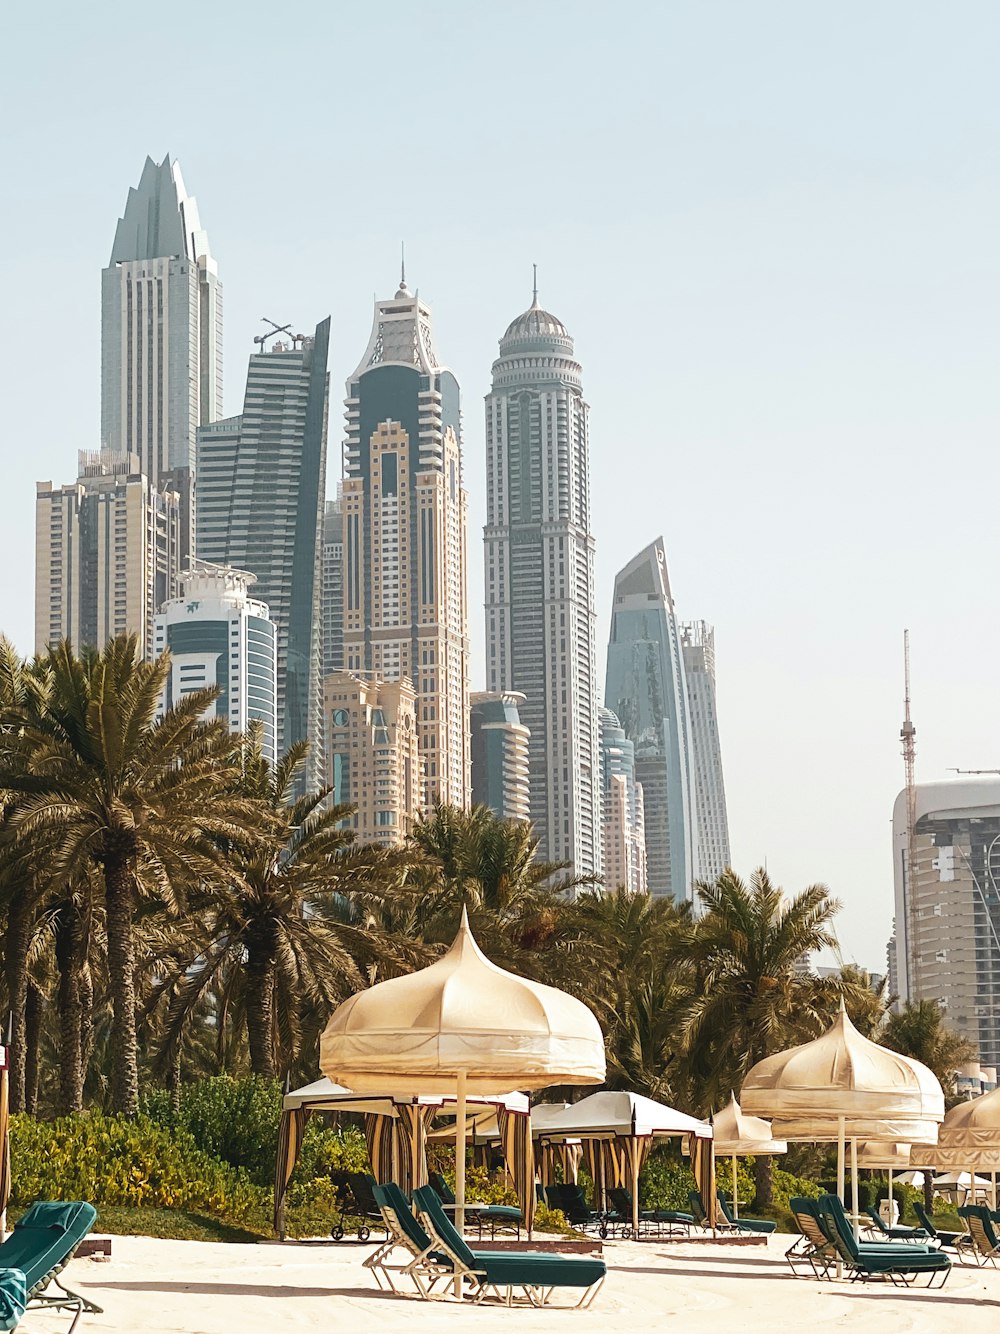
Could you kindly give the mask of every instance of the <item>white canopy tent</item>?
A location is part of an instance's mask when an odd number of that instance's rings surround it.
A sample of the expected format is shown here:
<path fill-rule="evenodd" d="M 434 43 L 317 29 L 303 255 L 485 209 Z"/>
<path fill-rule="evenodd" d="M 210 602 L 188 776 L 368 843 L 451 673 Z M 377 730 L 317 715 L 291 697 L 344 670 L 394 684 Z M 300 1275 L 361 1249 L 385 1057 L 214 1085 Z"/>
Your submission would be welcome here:
<path fill-rule="evenodd" d="M 599 1140 L 624 1150 L 620 1173 L 630 1181 L 633 1215 L 633 1235 L 638 1236 L 639 1196 L 639 1173 L 652 1139 L 659 1137 L 690 1137 L 693 1141 L 708 1143 L 710 1156 L 713 1133 L 711 1125 L 644 1096 L 625 1091 L 601 1091 L 567 1106 L 561 1112 L 546 1118 L 547 1124 L 539 1132 L 540 1140 L 552 1142 L 579 1139 L 584 1142 Z M 707 1212 L 714 1204 L 714 1198 L 705 1202 Z M 532 1114 L 533 1118 L 541 1108 L 535 1108 Z"/>

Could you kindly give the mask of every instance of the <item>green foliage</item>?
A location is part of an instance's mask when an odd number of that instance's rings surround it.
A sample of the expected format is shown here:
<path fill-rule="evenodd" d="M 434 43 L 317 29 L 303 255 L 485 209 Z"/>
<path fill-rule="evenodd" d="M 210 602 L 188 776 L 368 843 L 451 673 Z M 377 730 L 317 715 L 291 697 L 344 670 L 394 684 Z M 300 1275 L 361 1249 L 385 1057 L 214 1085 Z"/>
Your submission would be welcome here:
<path fill-rule="evenodd" d="M 251 1181 L 247 1174 L 204 1153 L 188 1133 L 158 1125 L 147 1117 L 118 1118 L 97 1112 L 43 1123 L 23 1114 L 11 1117 L 11 1152 L 14 1165 L 12 1202 L 24 1205 L 39 1199 L 85 1199 L 99 1207 L 107 1205 L 162 1207 L 202 1213 L 236 1224 L 259 1222 L 266 1209 L 267 1193 Z"/>
<path fill-rule="evenodd" d="M 534 1231 L 552 1233 L 567 1237 L 574 1237 L 580 1235 L 568 1222 L 564 1214 L 560 1211 L 539 1203 L 536 1207 L 534 1222 Z"/>
<path fill-rule="evenodd" d="M 235 1167 L 243 1168 L 260 1186 L 273 1182 L 281 1106 L 281 1087 L 278 1081 L 252 1076 L 240 1080 L 223 1075 L 183 1085 L 176 1109 L 166 1090 L 154 1090 L 143 1100 L 143 1111 L 158 1124 L 188 1134 L 200 1150 Z"/>
<path fill-rule="evenodd" d="M 640 1177 L 640 1204 L 642 1208 L 654 1208 L 687 1211 L 689 1207 L 689 1192 L 695 1188 L 695 1180 L 688 1162 L 679 1162 L 665 1152 L 653 1151 L 644 1167 Z M 741 1182 L 741 1196 L 746 1192 L 746 1184 Z"/>

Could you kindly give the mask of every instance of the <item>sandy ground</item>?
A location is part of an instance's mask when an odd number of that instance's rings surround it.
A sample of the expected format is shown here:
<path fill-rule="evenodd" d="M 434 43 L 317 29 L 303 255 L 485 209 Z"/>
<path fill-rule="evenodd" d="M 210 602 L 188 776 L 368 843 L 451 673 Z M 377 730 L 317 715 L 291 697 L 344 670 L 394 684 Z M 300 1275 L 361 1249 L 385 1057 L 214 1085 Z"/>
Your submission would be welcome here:
<path fill-rule="evenodd" d="M 943 1291 L 897 1290 L 881 1283 L 865 1285 L 792 1278 L 782 1256 L 788 1237 L 770 1238 L 767 1249 L 649 1242 L 608 1242 L 604 1249 L 610 1272 L 590 1311 L 459 1305 L 381 1293 L 361 1263 L 372 1247 L 349 1243 L 236 1245 L 115 1237 L 111 1261 L 75 1260 L 66 1272 L 66 1283 L 104 1308 L 104 1315 L 83 1315 L 76 1334 L 106 1331 L 199 1334 L 267 1334 L 287 1330 L 399 1331 L 441 1330 L 452 1326 L 480 1330 L 652 1330 L 689 1334 L 698 1329 L 724 1334 L 809 1334 L 847 1330 L 854 1334 L 936 1334 L 945 1329 L 961 1332 L 993 1323 L 1000 1309 L 1000 1271 L 955 1265 Z M 36 1314 L 22 1322 L 23 1334 L 66 1334 L 66 1316 Z"/>

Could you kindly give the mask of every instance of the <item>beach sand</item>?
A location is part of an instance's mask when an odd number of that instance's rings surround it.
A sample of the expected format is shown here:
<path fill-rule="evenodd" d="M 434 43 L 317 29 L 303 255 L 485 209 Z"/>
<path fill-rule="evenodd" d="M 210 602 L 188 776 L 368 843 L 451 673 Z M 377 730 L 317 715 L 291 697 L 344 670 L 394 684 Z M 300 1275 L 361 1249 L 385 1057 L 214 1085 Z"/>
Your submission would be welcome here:
<path fill-rule="evenodd" d="M 83 1315 L 76 1334 L 104 1331 L 153 1334 L 272 1334 L 277 1330 L 353 1331 L 392 1334 L 396 1331 L 468 1329 L 664 1331 L 668 1334 L 690 1334 L 699 1329 L 738 1334 L 810 1334 L 845 1330 L 865 1334 L 934 1334 L 948 1328 L 961 1332 L 992 1321 L 1000 1311 L 1000 1271 L 956 1264 L 943 1291 L 896 1290 L 883 1283 L 865 1285 L 792 1278 L 782 1255 L 791 1237 L 771 1237 L 766 1249 L 656 1242 L 610 1242 L 604 1247 L 610 1273 L 589 1311 L 507 1309 L 491 1303 L 478 1307 L 380 1293 L 362 1262 L 372 1244 L 284 1243 L 245 1245 L 114 1237 L 111 1261 L 75 1260 L 65 1273 L 69 1286 L 104 1307 L 104 1315 Z M 31 1314 L 20 1327 L 25 1334 L 66 1334 L 66 1315 Z"/>

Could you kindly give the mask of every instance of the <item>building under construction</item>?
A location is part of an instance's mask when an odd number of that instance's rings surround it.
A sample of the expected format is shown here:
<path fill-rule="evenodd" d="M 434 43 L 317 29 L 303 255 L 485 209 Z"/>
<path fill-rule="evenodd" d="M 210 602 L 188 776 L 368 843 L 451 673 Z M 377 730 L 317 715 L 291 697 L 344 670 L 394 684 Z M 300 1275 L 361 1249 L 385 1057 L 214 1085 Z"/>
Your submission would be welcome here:
<path fill-rule="evenodd" d="M 996 1066 L 1000 1059 L 1000 774 L 960 778 L 929 784 L 910 784 L 899 793 L 893 811 L 896 983 L 901 1001 L 931 1000 L 939 1004 L 949 1025 L 975 1044 L 982 1064 Z"/>

